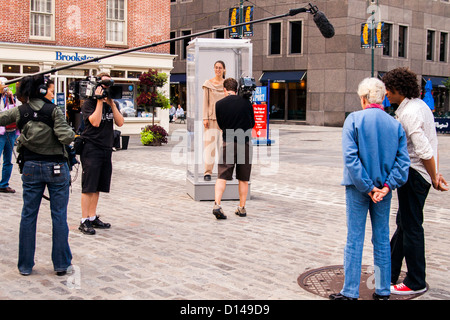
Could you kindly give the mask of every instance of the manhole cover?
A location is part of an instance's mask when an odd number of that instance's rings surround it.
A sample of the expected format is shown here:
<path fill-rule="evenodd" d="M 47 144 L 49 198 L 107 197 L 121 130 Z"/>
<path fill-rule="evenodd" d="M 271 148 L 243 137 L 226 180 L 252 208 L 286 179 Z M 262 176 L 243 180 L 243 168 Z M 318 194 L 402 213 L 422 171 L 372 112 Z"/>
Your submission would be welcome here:
<path fill-rule="evenodd" d="M 331 294 L 340 292 L 344 283 L 344 270 L 342 265 L 340 266 L 330 266 L 308 271 L 298 277 L 297 281 L 300 286 L 307 291 L 328 299 L 329 295 Z M 360 286 L 360 300 L 373 300 L 372 295 L 375 290 L 374 287 L 375 280 L 374 279 L 374 268 L 371 266 L 362 266 L 362 272 Z M 409 295 L 404 296 L 391 294 L 390 300 L 407 300 L 415 298 L 423 294 L 424 293 Z M 403 279 L 406 275 L 406 273 L 402 272 L 399 279 Z"/>

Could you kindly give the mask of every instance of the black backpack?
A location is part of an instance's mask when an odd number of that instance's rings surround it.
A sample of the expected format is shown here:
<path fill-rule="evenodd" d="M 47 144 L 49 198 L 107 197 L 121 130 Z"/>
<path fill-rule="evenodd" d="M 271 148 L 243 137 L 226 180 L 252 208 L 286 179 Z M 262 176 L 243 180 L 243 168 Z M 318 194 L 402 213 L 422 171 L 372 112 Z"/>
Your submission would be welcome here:
<path fill-rule="evenodd" d="M 54 110 L 57 106 L 53 104 L 49 103 L 45 103 L 42 108 L 38 111 L 33 110 L 29 104 L 23 104 L 17 108 L 19 108 L 20 115 L 20 119 L 17 125 L 18 128 L 21 132 L 23 128 L 29 121 L 38 121 L 44 123 L 53 129 L 54 125 L 54 121 L 52 115 Z M 68 163 L 70 172 L 75 164 L 79 163 L 76 157 L 73 147 L 69 145 L 65 145 L 64 148 L 66 149 L 68 156 Z M 22 173 L 23 166 L 24 162 L 23 159 L 23 155 L 19 154 L 17 161 L 19 168 L 20 173 Z"/>
<path fill-rule="evenodd" d="M 30 121 L 38 121 L 47 124 L 50 128 L 54 128 L 54 121 L 52 117 L 53 111 L 56 105 L 49 103 L 45 103 L 42 108 L 38 111 L 33 110 L 29 104 L 23 104 L 18 107 L 20 112 L 20 119 L 17 125 L 19 130 L 22 131 L 23 127 Z"/>

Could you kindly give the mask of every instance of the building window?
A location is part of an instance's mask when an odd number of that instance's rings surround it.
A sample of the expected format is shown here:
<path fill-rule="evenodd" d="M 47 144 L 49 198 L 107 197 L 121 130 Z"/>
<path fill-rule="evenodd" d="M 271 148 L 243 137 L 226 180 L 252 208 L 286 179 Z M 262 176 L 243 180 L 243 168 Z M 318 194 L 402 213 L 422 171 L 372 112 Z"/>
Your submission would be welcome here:
<path fill-rule="evenodd" d="M 4 64 L 2 69 L 3 73 L 11 73 L 20 74 L 21 65 L 8 65 Z"/>
<path fill-rule="evenodd" d="M 183 39 L 182 58 L 182 59 L 186 59 L 187 55 L 187 47 L 190 41 L 191 41 L 191 37 L 186 37 L 188 38 Z M 182 32 L 182 36 L 187 36 L 191 34 L 191 31 L 189 30 L 183 30 Z"/>
<path fill-rule="evenodd" d="M 398 48 L 398 57 L 406 58 L 407 56 L 407 34 L 408 28 L 405 26 L 399 26 Z"/>
<path fill-rule="evenodd" d="M 273 23 L 269 24 L 269 55 L 277 55 L 281 54 L 281 23 Z"/>
<path fill-rule="evenodd" d="M 31 0 L 30 7 L 30 37 L 35 38 L 50 40 L 54 40 L 54 23 L 53 4 L 53 0 Z"/>
<path fill-rule="evenodd" d="M 289 26 L 290 24 L 290 54 L 301 54 L 302 52 L 302 21 L 290 21 Z"/>
<path fill-rule="evenodd" d="M 112 70 L 110 73 L 111 77 L 114 78 L 125 78 L 125 70 Z"/>
<path fill-rule="evenodd" d="M 434 53 L 435 31 L 431 30 L 427 30 L 427 39 L 426 56 L 426 60 L 431 61 L 435 60 L 434 59 Z"/>
<path fill-rule="evenodd" d="M 170 41 L 170 54 L 175 55 L 176 53 L 176 41 L 172 41 L 171 43 Z M 172 39 L 176 38 L 176 33 L 177 32 L 173 31 L 171 32 L 170 33 L 170 39 Z"/>
<path fill-rule="evenodd" d="M 39 66 L 35 66 L 25 65 L 23 67 L 23 73 L 25 74 L 36 73 L 40 71 L 40 67 Z"/>
<path fill-rule="evenodd" d="M 116 44 L 126 44 L 126 9 L 125 11 L 126 4 L 126 0 L 107 0 L 107 10 L 106 23 L 107 21 L 106 30 L 106 39 L 107 43 Z"/>
<path fill-rule="evenodd" d="M 391 45 L 392 25 L 393 24 L 385 23 L 384 22 L 383 32 L 382 30 L 383 36 L 383 56 L 391 56 L 392 54 Z"/>
<path fill-rule="evenodd" d="M 127 74 L 127 78 L 134 78 L 138 79 L 139 77 L 142 73 L 141 71 L 128 71 Z"/>
<path fill-rule="evenodd" d="M 440 44 L 439 57 L 439 61 L 442 62 L 447 62 L 447 57 L 448 39 L 448 33 L 442 32 L 441 31 L 440 38 Z"/>

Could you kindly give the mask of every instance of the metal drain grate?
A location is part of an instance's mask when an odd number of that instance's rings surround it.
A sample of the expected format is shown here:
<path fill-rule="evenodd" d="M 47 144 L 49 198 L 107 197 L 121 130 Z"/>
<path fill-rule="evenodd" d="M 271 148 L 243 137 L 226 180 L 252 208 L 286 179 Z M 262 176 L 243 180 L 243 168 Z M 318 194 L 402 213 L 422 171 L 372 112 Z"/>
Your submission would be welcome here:
<path fill-rule="evenodd" d="M 307 291 L 328 299 L 329 295 L 331 294 L 340 292 L 344 283 L 344 270 L 342 265 L 338 266 L 329 266 L 307 271 L 298 277 L 297 281 L 300 286 Z M 360 300 L 373 300 L 372 295 L 374 291 L 374 286 L 373 267 L 369 266 L 362 266 L 362 272 L 360 286 Z M 400 295 L 391 295 L 389 300 L 409 300 L 418 297 L 424 293 L 419 294 L 402 296 Z M 406 275 L 406 273 L 402 272 L 399 279 L 403 279 Z"/>

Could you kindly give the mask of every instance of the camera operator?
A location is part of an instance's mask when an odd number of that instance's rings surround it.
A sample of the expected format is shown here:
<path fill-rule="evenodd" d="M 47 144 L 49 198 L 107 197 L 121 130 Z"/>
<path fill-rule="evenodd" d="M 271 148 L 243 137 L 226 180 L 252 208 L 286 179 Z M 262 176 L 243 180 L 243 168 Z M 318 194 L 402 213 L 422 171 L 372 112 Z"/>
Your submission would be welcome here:
<path fill-rule="evenodd" d="M 102 222 L 99 218 L 96 212 L 100 192 L 109 192 L 112 172 L 112 151 L 114 140 L 114 123 L 120 127 L 124 124 L 124 119 L 116 102 L 108 96 L 108 88 L 113 85 L 113 81 L 108 73 L 102 73 L 97 76 L 100 80 L 100 84 L 95 90 L 95 97 L 88 98 L 82 106 L 81 110 L 83 117 L 85 127 L 81 135 L 84 141 L 84 146 L 80 158 L 82 166 L 82 188 L 81 203 L 82 217 L 79 229 L 82 233 L 91 235 L 95 234 L 94 228 L 110 228 L 111 224 Z"/>
<path fill-rule="evenodd" d="M 71 264 L 72 256 L 68 241 L 67 208 L 69 198 L 70 176 L 67 161 L 67 153 L 64 145 L 69 144 L 73 141 L 75 134 L 66 121 L 64 116 L 60 109 L 43 97 L 47 94 L 47 88 L 43 76 L 29 76 L 22 79 L 18 88 L 17 96 L 23 105 L 0 113 L 0 125 L 7 125 L 15 122 L 22 133 L 18 138 L 17 150 L 21 161 L 19 166 L 22 170 L 23 194 L 23 206 L 20 225 L 18 270 L 23 275 L 31 274 L 34 263 L 37 218 L 45 187 L 49 189 L 52 224 L 52 234 L 53 238 L 52 255 L 53 266 L 58 275 L 64 275 Z"/>
<path fill-rule="evenodd" d="M 238 88 L 238 84 L 236 80 L 232 78 L 224 79 L 224 88 L 225 98 L 216 102 L 215 110 L 218 127 L 222 130 L 223 144 L 221 152 L 221 157 L 218 166 L 218 178 L 215 185 L 215 204 L 213 209 L 213 213 L 217 219 L 227 219 L 220 205 L 221 199 L 226 187 L 226 181 L 232 180 L 234 168 L 236 167 L 236 177 L 239 181 L 238 189 L 240 202 L 235 214 L 241 217 L 246 217 L 246 212 L 245 205 L 248 192 L 248 182 L 250 179 L 252 151 L 250 139 L 251 137 L 251 130 L 255 124 L 253 107 L 249 99 L 237 95 Z"/>

